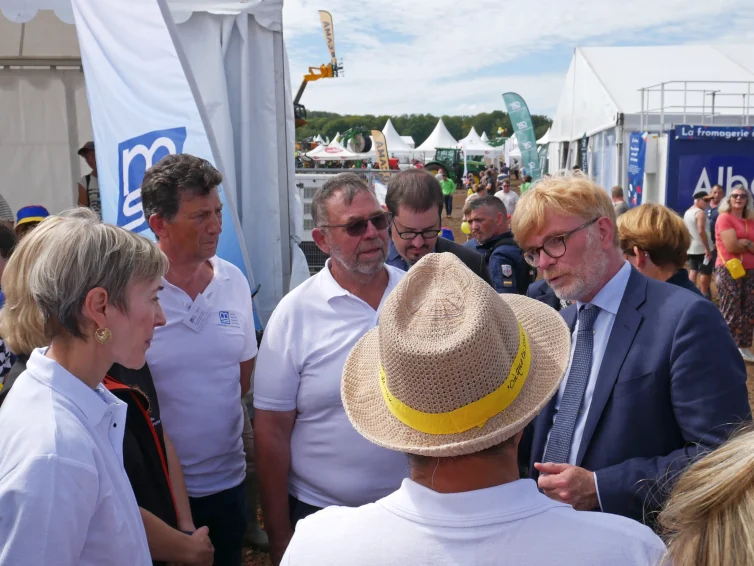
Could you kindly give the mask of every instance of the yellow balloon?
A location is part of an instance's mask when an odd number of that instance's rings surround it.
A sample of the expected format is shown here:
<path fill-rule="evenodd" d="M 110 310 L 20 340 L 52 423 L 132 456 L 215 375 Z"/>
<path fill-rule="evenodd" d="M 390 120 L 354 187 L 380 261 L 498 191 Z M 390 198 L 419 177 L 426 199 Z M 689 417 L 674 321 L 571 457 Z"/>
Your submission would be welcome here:
<path fill-rule="evenodd" d="M 469 226 L 468 222 L 463 221 L 461 225 L 461 230 L 464 234 L 469 235 L 471 234 L 470 226 Z"/>

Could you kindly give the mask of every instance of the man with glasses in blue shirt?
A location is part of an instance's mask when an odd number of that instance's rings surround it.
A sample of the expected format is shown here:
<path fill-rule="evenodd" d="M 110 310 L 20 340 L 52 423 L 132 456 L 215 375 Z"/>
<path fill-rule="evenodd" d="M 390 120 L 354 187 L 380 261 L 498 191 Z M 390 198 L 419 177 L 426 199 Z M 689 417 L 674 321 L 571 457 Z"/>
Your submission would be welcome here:
<path fill-rule="evenodd" d="M 439 236 L 442 227 L 441 218 L 444 199 L 441 186 L 437 178 L 423 170 L 411 169 L 393 176 L 389 183 L 385 203 L 391 215 L 392 220 L 388 253 L 386 264 L 406 271 L 421 258 L 430 253 L 450 253 L 457 256 L 462 262 L 485 281 L 490 282 L 483 255 L 471 249 Z"/>

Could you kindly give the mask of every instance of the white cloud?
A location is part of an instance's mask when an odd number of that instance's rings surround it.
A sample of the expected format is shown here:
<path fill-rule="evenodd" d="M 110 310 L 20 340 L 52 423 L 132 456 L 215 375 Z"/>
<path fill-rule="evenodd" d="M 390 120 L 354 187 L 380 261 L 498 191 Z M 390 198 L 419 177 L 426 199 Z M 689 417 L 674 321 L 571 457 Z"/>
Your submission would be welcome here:
<path fill-rule="evenodd" d="M 398 114 L 409 113 L 459 114 L 503 109 L 501 93 L 512 89 L 525 97 L 533 113 L 554 114 L 567 65 L 559 72 L 526 75 L 504 72 L 505 65 L 520 57 L 557 48 L 571 52 L 573 48 L 586 43 L 607 45 L 628 40 L 645 44 L 666 43 L 670 32 L 684 43 L 718 42 L 721 34 L 739 43 L 754 39 L 754 1 L 745 0 L 478 0 L 472 3 L 459 0 L 385 0 L 377 3 L 370 0 L 285 0 L 284 25 L 295 89 L 306 68 L 326 62 L 328 58 L 316 10 L 327 9 L 333 16 L 338 56 L 344 59 L 346 76 L 310 84 L 302 101 L 308 108 L 346 113 Z M 499 76 L 490 76 L 492 69 L 502 69 Z"/>

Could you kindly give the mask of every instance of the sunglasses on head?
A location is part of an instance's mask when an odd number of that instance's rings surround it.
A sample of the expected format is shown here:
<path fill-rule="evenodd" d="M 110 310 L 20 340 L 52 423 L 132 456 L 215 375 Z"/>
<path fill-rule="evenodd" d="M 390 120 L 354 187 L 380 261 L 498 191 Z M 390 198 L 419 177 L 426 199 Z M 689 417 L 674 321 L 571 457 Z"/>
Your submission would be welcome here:
<path fill-rule="evenodd" d="M 364 235 L 367 230 L 370 221 L 376 230 L 386 230 L 389 223 L 389 215 L 383 212 L 374 215 L 366 219 L 355 220 L 345 224 L 335 225 L 325 225 L 321 228 L 344 228 L 349 236 L 356 237 Z"/>

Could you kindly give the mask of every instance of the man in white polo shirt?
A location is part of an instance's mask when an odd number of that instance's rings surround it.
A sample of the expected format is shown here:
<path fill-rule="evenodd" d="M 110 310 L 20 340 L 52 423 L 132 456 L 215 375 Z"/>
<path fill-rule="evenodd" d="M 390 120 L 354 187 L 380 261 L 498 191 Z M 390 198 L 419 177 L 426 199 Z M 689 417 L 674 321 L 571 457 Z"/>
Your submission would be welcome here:
<path fill-rule="evenodd" d="M 374 195 L 358 176 L 344 173 L 328 181 L 317 191 L 312 201 L 313 235 L 319 248 L 330 256 L 325 268 L 282 299 L 268 323 L 260 351 L 254 390 L 256 459 L 258 464 L 263 511 L 274 565 L 280 562 L 298 520 L 324 507 L 332 505 L 356 506 L 375 501 L 396 489 L 407 474 L 407 461 L 404 455 L 381 448 L 366 441 L 355 431 L 345 415 L 340 396 L 340 380 L 345 360 L 352 347 L 368 331 L 376 326 L 383 301 L 404 275 L 403 271 L 386 265 L 388 219 Z"/>
<path fill-rule="evenodd" d="M 222 227 L 222 204 L 217 189 L 223 177 L 208 161 L 189 155 L 168 155 L 147 171 L 142 184 L 141 193 L 145 216 L 158 239 L 158 246 L 171 262 L 159 298 L 167 320 L 166 325 L 155 332 L 147 358 L 159 399 L 163 424 L 177 451 L 183 469 L 195 526 L 208 526 L 210 538 L 215 548 L 215 566 L 240 566 L 246 520 L 244 483 L 246 466 L 242 436 L 244 421 L 241 398 L 249 389 L 257 348 L 250 289 L 242 271 L 215 255 Z"/>

